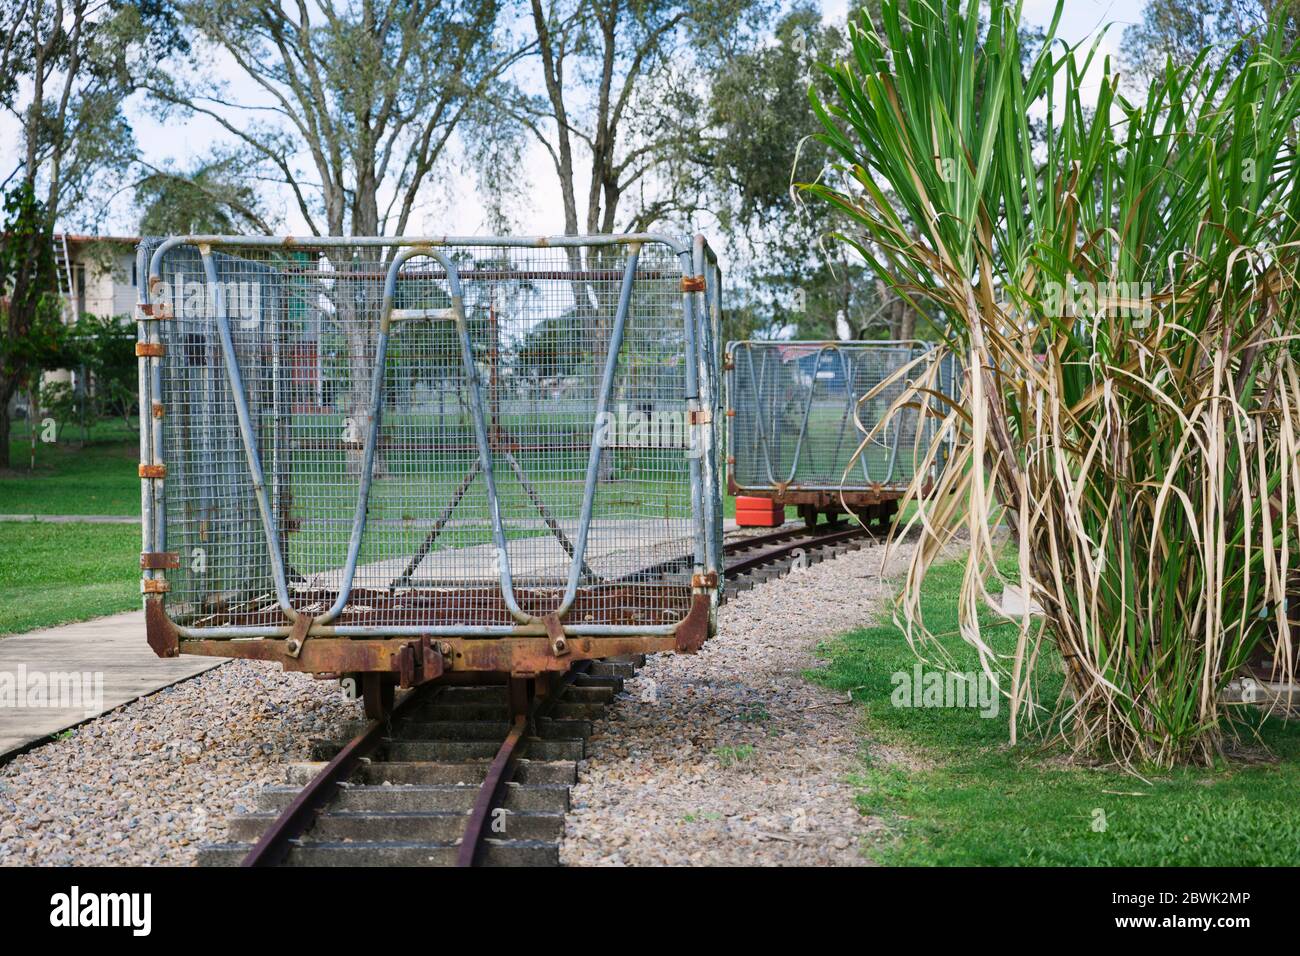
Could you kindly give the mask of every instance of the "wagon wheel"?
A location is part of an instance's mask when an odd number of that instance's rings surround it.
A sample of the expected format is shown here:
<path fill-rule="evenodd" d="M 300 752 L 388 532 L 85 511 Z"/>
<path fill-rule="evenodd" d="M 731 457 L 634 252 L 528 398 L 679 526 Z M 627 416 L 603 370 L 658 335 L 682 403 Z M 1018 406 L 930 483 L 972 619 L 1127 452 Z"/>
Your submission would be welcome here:
<path fill-rule="evenodd" d="M 879 507 L 878 518 L 879 525 L 882 531 L 890 530 L 897 521 L 899 512 L 899 504 L 898 500 L 893 500 L 882 503 Z"/>
<path fill-rule="evenodd" d="M 896 500 L 883 502 L 854 510 L 863 527 L 881 533 L 887 532 L 893 523 L 898 511 L 898 504 Z"/>

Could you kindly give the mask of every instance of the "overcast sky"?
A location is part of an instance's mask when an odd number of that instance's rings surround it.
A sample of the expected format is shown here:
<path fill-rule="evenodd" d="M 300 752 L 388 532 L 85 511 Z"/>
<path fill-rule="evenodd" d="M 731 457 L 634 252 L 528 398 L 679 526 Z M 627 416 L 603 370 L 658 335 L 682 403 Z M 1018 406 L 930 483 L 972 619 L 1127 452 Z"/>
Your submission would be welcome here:
<path fill-rule="evenodd" d="M 487 232 L 485 211 L 474 197 L 474 177 L 447 169 L 439 185 L 425 191 L 423 206 L 413 217 L 407 233 L 473 235 Z M 206 153 L 214 136 L 224 135 L 213 121 L 200 119 L 159 124 L 144 108 L 143 102 L 131 104 L 130 114 L 140 148 L 156 166 L 169 160 L 185 166 Z M 533 143 L 526 152 L 521 167 L 527 202 L 514 210 L 515 231 L 522 234 L 549 234 L 563 231 L 562 207 L 551 164 L 540 146 Z M 1107 21 L 1115 24 L 1102 41 L 1106 52 L 1117 54 L 1123 27 L 1138 20 L 1145 0 L 1067 0 L 1058 34 L 1073 43 L 1095 33 Z M 134 234 L 137 213 L 125 193 L 113 206 L 102 231 L 118 234 Z M 1025 16 L 1031 22 L 1046 26 L 1054 6 L 1053 0 L 1025 0 Z M 294 235 L 309 231 L 295 209 L 280 200 L 275 209 L 284 214 L 285 231 Z M 11 163 L 16 150 L 13 122 L 0 122 L 1 154 Z M 843 21 L 851 0 L 822 0 L 826 19 Z M 585 183 L 579 183 L 578 196 L 586 196 Z M 240 82 L 234 89 L 248 88 Z"/>

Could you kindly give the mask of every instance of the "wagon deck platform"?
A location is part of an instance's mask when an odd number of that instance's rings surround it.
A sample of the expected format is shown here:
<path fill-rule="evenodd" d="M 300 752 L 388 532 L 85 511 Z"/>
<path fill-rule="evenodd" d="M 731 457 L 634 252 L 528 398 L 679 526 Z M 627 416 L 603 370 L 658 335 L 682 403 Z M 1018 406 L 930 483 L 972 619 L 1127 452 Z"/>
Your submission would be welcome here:
<path fill-rule="evenodd" d="M 0 672 L 17 674 L 21 665 L 27 674 L 103 674 L 102 714 L 180 682 L 202 674 L 226 662 L 227 658 L 188 655 L 160 660 L 144 642 L 145 620 L 143 612 L 136 610 L 76 623 L 0 638 Z M 0 762 L 96 716 L 87 714 L 84 708 L 20 707 L 0 707 Z M 728 518 L 724 529 L 734 533 L 736 523 Z"/>
<path fill-rule="evenodd" d="M 691 532 L 686 521 L 642 519 L 615 520 L 595 518 L 592 522 L 584 560 L 602 571 L 601 577 L 618 578 L 673 558 L 691 554 Z M 484 544 L 430 551 L 408 575 L 407 571 L 413 554 L 358 566 L 356 573 L 357 584 L 388 585 L 406 578 L 416 587 L 428 582 L 438 586 L 482 579 L 475 569 L 490 567 L 494 544 Z M 563 581 L 572 559 L 555 535 L 535 530 L 535 537 L 510 540 L 509 547 L 513 577 L 522 584 L 530 578 Z M 343 581 L 343 568 L 307 576 L 307 586 L 336 590 Z M 577 537 L 578 521 L 560 519 L 556 523 L 569 542 Z"/>

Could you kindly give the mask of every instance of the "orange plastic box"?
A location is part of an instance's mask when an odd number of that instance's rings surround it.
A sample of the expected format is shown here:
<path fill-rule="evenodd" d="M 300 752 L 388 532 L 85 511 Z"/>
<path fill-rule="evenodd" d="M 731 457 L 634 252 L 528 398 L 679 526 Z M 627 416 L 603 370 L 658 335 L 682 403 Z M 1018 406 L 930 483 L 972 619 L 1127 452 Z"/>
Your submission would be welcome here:
<path fill-rule="evenodd" d="M 736 516 L 737 524 L 742 527 L 777 527 L 785 523 L 784 506 L 778 505 L 766 498 L 743 496 L 736 496 Z"/>

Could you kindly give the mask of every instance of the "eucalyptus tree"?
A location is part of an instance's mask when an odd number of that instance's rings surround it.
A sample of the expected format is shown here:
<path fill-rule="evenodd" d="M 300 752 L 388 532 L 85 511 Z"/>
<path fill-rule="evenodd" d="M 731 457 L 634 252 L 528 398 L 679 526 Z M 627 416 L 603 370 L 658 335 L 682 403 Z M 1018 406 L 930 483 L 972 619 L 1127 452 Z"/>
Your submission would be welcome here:
<path fill-rule="evenodd" d="M 1147 0 L 1140 20 L 1124 28 L 1122 50 L 1126 66 L 1147 80 L 1160 76 L 1168 61 L 1183 67 L 1193 64 L 1208 49 L 1211 63 L 1233 57 L 1238 68 L 1254 42 L 1251 38 L 1262 34 L 1270 21 L 1274 21 L 1291 43 L 1300 37 L 1300 0 Z M 1247 41 L 1238 49 L 1238 42 Z"/>
<path fill-rule="evenodd" d="M 706 134 L 705 97 L 714 63 L 757 39 L 757 29 L 771 6 L 770 0 L 528 0 L 528 15 L 538 41 L 511 95 L 496 104 L 526 135 L 540 144 L 550 162 L 563 207 L 566 234 L 640 231 L 672 216 L 686 217 L 696 210 L 699 199 L 674 189 L 667 165 L 677 160 Z"/>
<path fill-rule="evenodd" d="M 512 42 L 502 23 L 502 0 L 178 0 L 178 10 L 195 37 L 193 62 L 180 69 L 171 63 L 153 73 L 148 86 L 162 113 L 206 118 L 266 169 L 266 177 L 281 184 L 312 235 L 345 236 L 400 235 L 409 231 L 414 214 L 428 197 L 457 130 L 481 108 L 486 92 L 532 45 Z M 363 316 L 379 303 L 359 300 L 348 283 L 336 289 L 327 318 L 347 340 L 346 414 L 357 422 L 370 413 L 367 369 L 372 365 L 373 335 Z M 330 267 L 339 271 L 376 269 L 384 254 L 375 249 L 357 247 L 329 254 Z M 349 455 L 349 469 L 358 470 L 363 456 L 356 450 Z M 382 456 L 376 456 L 375 473 L 387 471 Z M 234 65 L 233 75 L 223 78 L 219 66 Z"/>
<path fill-rule="evenodd" d="M 827 95 L 833 86 L 818 64 L 840 60 L 849 49 L 843 28 L 824 22 L 818 7 L 798 5 L 776 22 L 770 42 L 753 46 L 719 62 L 710 77 L 706 131 L 691 149 L 682 168 L 682 190 L 704 184 L 709 211 L 716 216 L 732 260 L 733 335 L 776 334 L 792 329 L 801 337 L 836 337 L 838 324 L 855 337 L 912 337 L 917 313 L 867 271 L 859 256 L 830 238 L 839 225 L 836 213 L 824 204 L 810 202 L 791 185 L 796 182 L 824 180 L 837 175 L 834 153 L 815 137 L 821 128 L 808 97 L 810 88 Z"/>
<path fill-rule="evenodd" d="M 188 64 L 167 64 L 150 77 L 149 89 L 163 113 L 205 117 L 261 161 L 286 188 L 308 229 L 316 236 L 403 234 L 456 130 L 493 84 L 530 46 L 511 47 L 501 24 L 501 0 L 179 0 L 176 7 L 193 34 L 194 55 Z"/>

